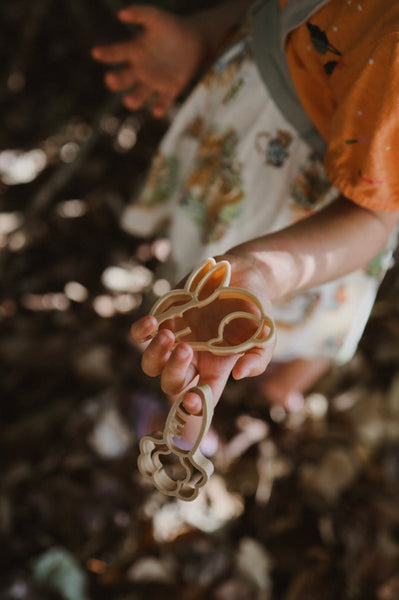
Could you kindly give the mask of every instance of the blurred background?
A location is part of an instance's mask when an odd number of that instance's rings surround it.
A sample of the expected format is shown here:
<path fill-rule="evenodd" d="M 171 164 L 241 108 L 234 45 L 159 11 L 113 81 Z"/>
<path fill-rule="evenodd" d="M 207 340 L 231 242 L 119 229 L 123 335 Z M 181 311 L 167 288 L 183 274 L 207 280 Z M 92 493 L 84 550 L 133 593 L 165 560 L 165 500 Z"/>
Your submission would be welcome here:
<path fill-rule="evenodd" d="M 114 0 L 3 0 L 0 4 L 2 39 L 0 158 L 0 467 L 0 600 L 132 600 L 168 598 L 179 600 L 399 600 L 399 267 L 390 269 L 356 356 L 349 365 L 334 370 L 318 384 L 299 411 L 287 415 L 282 408 L 269 409 L 249 383 L 229 383 L 213 420 L 221 442 L 214 458 L 215 473 L 203 494 L 192 504 L 161 496 L 139 476 L 136 465 L 139 440 L 155 415 L 167 410 L 158 385 L 140 372 L 140 353 L 129 338 L 129 327 L 169 286 L 159 273 L 170 249 L 166 238 L 135 239 L 119 228 L 121 211 L 138 190 L 168 121 L 152 119 L 145 111 L 129 112 L 103 86 L 103 68 L 90 59 L 90 47 L 126 38 L 130 31 L 115 20 L 114 13 L 129 2 Z M 157 5 L 181 13 L 216 4 L 211 2 L 167 0 Z"/>

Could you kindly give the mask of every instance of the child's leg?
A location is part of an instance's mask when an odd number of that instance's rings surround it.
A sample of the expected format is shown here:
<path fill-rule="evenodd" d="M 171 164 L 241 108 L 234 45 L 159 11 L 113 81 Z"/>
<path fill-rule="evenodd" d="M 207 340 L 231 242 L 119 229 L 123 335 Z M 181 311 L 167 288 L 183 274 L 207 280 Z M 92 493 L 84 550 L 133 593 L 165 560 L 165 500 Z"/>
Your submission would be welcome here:
<path fill-rule="evenodd" d="M 278 404 L 283 406 L 288 410 L 294 410 L 300 408 L 303 403 L 303 396 L 307 394 L 322 376 L 327 373 L 331 365 L 330 361 L 324 358 L 317 358 L 310 360 L 298 358 L 290 361 L 278 363 L 273 363 L 266 373 L 259 377 L 257 384 L 259 390 L 266 400 L 272 404 Z"/>

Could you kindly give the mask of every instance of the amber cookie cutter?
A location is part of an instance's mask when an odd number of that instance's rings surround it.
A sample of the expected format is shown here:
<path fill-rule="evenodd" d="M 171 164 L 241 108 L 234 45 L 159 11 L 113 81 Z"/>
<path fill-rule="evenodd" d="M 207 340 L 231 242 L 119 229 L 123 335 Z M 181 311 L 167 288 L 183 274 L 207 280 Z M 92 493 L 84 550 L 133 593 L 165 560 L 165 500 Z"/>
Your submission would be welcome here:
<path fill-rule="evenodd" d="M 274 343 L 275 327 L 273 320 L 265 314 L 260 300 L 248 290 L 229 286 L 231 275 L 231 267 L 229 262 L 225 260 L 217 262 L 212 258 L 208 258 L 193 271 L 188 278 L 183 289 L 175 289 L 161 297 L 149 312 L 158 320 L 158 326 L 167 321 L 173 322 L 176 343 L 185 340 L 195 351 L 208 351 L 217 355 L 241 354 L 254 347 L 262 347 Z M 174 403 L 168 415 L 163 432 L 143 437 L 140 443 L 140 455 L 138 461 L 138 468 L 145 477 L 152 480 L 156 488 L 166 494 L 186 500 L 192 500 L 196 498 L 201 487 L 207 482 L 213 471 L 213 465 L 201 452 L 201 445 L 208 431 L 212 419 L 214 404 L 210 387 L 204 384 L 190 389 L 202 398 L 201 428 L 197 439 L 190 450 L 182 450 L 175 441 L 182 437 L 188 413 L 184 410 L 183 401 L 184 394 Z M 257 310 L 253 313 L 248 310 L 227 312 L 218 325 L 216 336 L 206 340 L 194 340 L 190 327 L 184 318 L 184 314 L 191 309 L 200 309 L 217 300 L 222 302 L 224 299 L 245 301 L 247 306 L 251 305 Z M 250 336 L 236 344 L 229 344 L 224 337 L 225 327 L 235 319 L 249 319 L 254 325 Z M 176 468 L 168 471 L 163 461 L 169 455 L 174 455 Z"/>

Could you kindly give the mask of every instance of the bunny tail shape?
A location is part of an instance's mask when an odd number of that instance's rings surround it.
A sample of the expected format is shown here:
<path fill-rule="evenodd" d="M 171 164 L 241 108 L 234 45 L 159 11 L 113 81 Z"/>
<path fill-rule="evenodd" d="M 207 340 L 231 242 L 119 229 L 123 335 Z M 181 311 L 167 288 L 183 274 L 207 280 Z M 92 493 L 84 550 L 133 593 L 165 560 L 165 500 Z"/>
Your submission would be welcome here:
<path fill-rule="evenodd" d="M 138 469 L 144 477 L 152 481 L 156 488 L 164 494 L 172 496 L 188 501 L 194 500 L 198 495 L 200 488 L 206 484 L 214 469 L 212 462 L 201 453 L 200 446 L 209 429 L 213 417 L 214 405 L 211 389 L 208 385 L 203 384 L 192 388 L 188 391 L 197 393 L 202 399 L 202 419 L 200 432 L 194 444 L 190 450 L 183 450 L 176 445 L 175 438 L 181 436 L 184 425 L 184 415 L 188 415 L 183 406 L 184 392 L 172 406 L 170 410 L 162 433 L 158 432 L 152 435 L 143 437 L 140 442 L 140 454 L 138 460 Z M 178 473 L 170 475 L 165 469 L 161 458 L 172 454 L 177 460 Z M 199 474 L 199 480 L 192 482 L 193 476 Z"/>
<path fill-rule="evenodd" d="M 183 328 L 174 331 L 176 342 L 181 341 L 191 333 L 191 329 L 184 321 L 184 313 L 189 310 L 195 308 L 199 309 L 210 304 L 215 300 L 229 299 L 242 300 L 257 308 L 259 315 L 246 311 L 238 311 L 227 314 L 219 323 L 217 337 L 204 341 L 187 340 L 188 344 L 196 351 L 209 351 L 216 355 L 229 355 L 244 352 L 254 347 L 261 347 L 274 343 L 275 337 L 275 325 L 273 320 L 264 313 L 263 307 L 258 297 L 247 290 L 241 288 L 229 286 L 231 275 L 231 265 L 226 259 L 217 263 L 214 258 L 208 258 L 190 273 L 183 289 L 172 290 L 159 299 L 154 305 L 150 312 L 158 320 L 158 326 L 168 320 L 181 318 L 183 322 Z M 236 344 L 228 344 L 224 339 L 224 328 L 232 321 L 239 318 L 253 321 L 257 326 L 255 331 L 248 339 Z M 268 333 L 264 334 L 265 326 L 269 329 Z"/>

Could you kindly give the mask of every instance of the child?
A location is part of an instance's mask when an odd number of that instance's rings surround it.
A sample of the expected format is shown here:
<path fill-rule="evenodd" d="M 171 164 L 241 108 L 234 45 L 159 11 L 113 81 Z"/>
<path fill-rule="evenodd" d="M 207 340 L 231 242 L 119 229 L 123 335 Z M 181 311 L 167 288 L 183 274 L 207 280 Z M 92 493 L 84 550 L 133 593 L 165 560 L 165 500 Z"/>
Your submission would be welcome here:
<path fill-rule="evenodd" d="M 399 28 L 399 4 L 393 0 L 288 0 L 260 2 L 252 9 L 250 33 L 226 48 L 184 103 L 161 144 L 140 199 L 125 211 L 123 226 L 137 234 L 137 224 L 164 222 L 169 217 L 173 259 L 177 281 L 208 255 L 230 260 L 232 267 L 232 285 L 248 289 L 260 297 L 268 314 L 273 311 L 277 325 L 276 365 L 263 380 L 263 391 L 268 400 L 293 408 L 331 362 L 344 363 L 354 354 L 391 255 L 399 208 L 399 176 L 395 156 L 399 134 L 396 99 L 399 88 L 399 60 L 396 33 Z M 219 54 L 232 30 L 244 21 L 250 2 L 237 0 L 184 19 L 147 6 L 132 6 L 119 12 L 120 21 L 142 25 L 141 32 L 129 42 L 93 49 L 93 58 L 105 63 L 126 63 L 120 71 L 106 73 L 106 85 L 113 90 L 124 90 L 124 105 L 133 110 L 151 102 L 153 115 L 163 116 L 197 72 Z M 160 376 L 163 391 L 176 396 L 196 376 L 211 387 L 217 402 L 231 372 L 235 380 L 262 374 L 273 356 L 272 348 L 257 348 L 235 357 L 217 357 L 205 352 L 194 352 L 186 342 L 175 345 L 173 331 L 161 329 L 143 352 L 142 367 L 149 376 Z M 158 326 L 153 316 L 146 316 L 132 325 L 132 336 L 138 343 L 151 338 Z M 207 314 L 190 314 L 190 326 L 203 334 L 216 316 L 214 306 Z M 193 415 L 200 411 L 200 399 L 194 394 L 185 394 L 185 406 Z"/>

